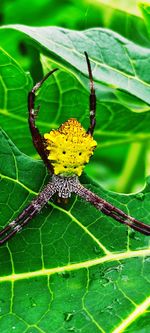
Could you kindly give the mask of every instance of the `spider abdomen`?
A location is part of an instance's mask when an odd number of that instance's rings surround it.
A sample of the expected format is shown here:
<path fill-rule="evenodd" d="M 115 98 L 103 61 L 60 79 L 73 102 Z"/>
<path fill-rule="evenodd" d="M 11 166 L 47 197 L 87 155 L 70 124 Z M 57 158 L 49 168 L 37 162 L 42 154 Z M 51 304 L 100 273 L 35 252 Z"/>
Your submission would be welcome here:
<path fill-rule="evenodd" d="M 97 144 L 96 142 L 90 134 L 86 133 L 85 129 L 81 125 L 76 119 L 72 118 L 62 124 L 58 130 L 53 130 L 48 133 L 44 134 L 44 138 L 46 143 L 46 149 L 48 152 L 48 158 L 53 166 L 55 175 L 71 175 L 75 174 L 80 176 L 83 170 L 85 164 L 88 163 L 91 156 Z"/>

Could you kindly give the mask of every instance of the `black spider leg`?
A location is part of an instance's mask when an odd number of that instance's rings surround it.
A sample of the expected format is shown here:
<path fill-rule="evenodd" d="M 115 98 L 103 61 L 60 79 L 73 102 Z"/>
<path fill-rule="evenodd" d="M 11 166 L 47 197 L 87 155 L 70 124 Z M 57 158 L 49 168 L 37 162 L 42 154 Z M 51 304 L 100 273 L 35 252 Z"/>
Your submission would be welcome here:
<path fill-rule="evenodd" d="M 90 107 L 89 105 L 90 109 L 90 125 L 87 131 L 88 134 L 91 134 L 92 137 L 94 130 L 96 124 L 96 120 L 95 116 L 96 112 L 96 98 L 93 79 L 92 73 L 91 66 L 88 56 L 87 52 L 84 52 L 86 58 L 88 69 L 89 76 L 90 82 L 90 101 L 89 99 Z"/>
<path fill-rule="evenodd" d="M 0 231 L 0 245 L 2 245 L 18 232 L 21 231 L 24 226 L 29 223 L 31 219 L 41 211 L 41 210 L 56 191 L 56 189 L 53 183 L 49 182 L 43 190 L 43 191 L 39 193 L 39 194 L 22 212 L 15 220 L 9 223 L 9 225 L 4 228 Z"/>
<path fill-rule="evenodd" d="M 111 217 L 121 223 L 126 225 L 139 232 L 146 235 L 150 235 L 150 225 L 147 225 L 143 223 L 128 215 L 121 210 L 109 203 L 92 192 L 80 184 L 79 186 L 74 189 L 75 193 L 89 202 L 106 215 L 110 216 Z"/>
<path fill-rule="evenodd" d="M 40 81 L 33 87 L 31 92 L 29 92 L 28 97 L 28 105 L 29 117 L 28 119 L 29 123 L 29 127 L 31 132 L 33 143 L 38 153 L 44 162 L 47 168 L 53 173 L 53 167 L 47 157 L 47 156 L 44 145 L 44 140 L 35 124 L 35 120 L 39 111 L 39 106 L 37 110 L 34 109 L 35 97 L 36 97 L 35 94 L 36 92 L 41 86 L 47 78 L 57 70 L 57 69 L 58 68 L 54 69 L 45 75 L 43 79 Z"/>

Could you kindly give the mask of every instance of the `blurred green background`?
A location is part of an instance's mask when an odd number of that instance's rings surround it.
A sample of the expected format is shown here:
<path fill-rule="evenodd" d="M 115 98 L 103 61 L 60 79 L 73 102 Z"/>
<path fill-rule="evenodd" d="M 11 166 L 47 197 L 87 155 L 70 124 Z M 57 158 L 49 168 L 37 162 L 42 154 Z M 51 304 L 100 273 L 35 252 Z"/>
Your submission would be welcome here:
<path fill-rule="evenodd" d="M 104 0 L 45 0 L 41 1 L 35 0 L 22 0 L 10 1 L 1 0 L 0 13 L 0 21 L 1 25 L 13 24 L 17 23 L 32 26 L 57 26 L 77 30 L 82 30 L 97 27 L 101 27 L 110 29 L 129 39 L 142 47 L 149 48 L 150 41 L 148 32 L 143 15 L 144 1 L 137 5 L 137 1 L 133 0 L 120 1 Z M 150 156 L 147 138 L 139 142 L 130 139 L 126 140 L 120 140 L 116 138 L 111 145 L 103 144 L 101 139 L 101 151 L 100 156 L 96 155 L 86 169 L 88 174 L 95 180 L 106 188 L 116 191 L 126 193 L 140 190 L 144 186 L 145 180 L 145 176 L 149 174 Z M 33 77 L 33 81 L 36 82 L 42 77 L 43 73 L 40 57 L 40 53 L 34 44 L 29 44 L 20 34 L 15 31 L 3 31 L 3 34 L 0 36 L 2 48 L 10 54 L 22 67 L 25 71 L 29 71 Z M 38 158 L 34 153 L 30 155 L 36 158 Z M 16 143 L 13 137 L 12 140 Z M 30 152 L 24 151 L 28 154 Z"/>

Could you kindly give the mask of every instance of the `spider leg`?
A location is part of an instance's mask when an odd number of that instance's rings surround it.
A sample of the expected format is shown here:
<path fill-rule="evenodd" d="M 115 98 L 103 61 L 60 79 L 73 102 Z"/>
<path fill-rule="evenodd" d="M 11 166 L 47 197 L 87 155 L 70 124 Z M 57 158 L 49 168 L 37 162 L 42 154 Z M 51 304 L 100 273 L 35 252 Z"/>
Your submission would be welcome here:
<path fill-rule="evenodd" d="M 116 220 L 120 223 L 124 224 L 141 233 L 146 235 L 150 235 L 150 225 L 147 225 L 128 215 L 121 210 L 109 203 L 92 192 L 80 184 L 74 190 L 75 193 L 89 202 L 93 205 L 99 210 L 103 212 L 104 214 L 109 216 Z"/>
<path fill-rule="evenodd" d="M 40 192 L 36 199 L 33 200 L 21 213 L 14 221 L 10 222 L 8 226 L 7 226 L 0 231 L 0 245 L 3 245 L 6 241 L 14 236 L 17 232 L 21 231 L 24 226 L 36 215 L 37 215 L 56 191 L 55 187 L 53 183 L 49 182 L 46 186 L 42 192 Z"/>
<path fill-rule="evenodd" d="M 96 123 L 96 119 L 95 117 L 96 111 L 96 97 L 95 92 L 93 79 L 91 67 L 87 52 L 84 52 L 86 58 L 88 69 L 89 76 L 90 82 L 90 98 L 89 102 L 90 106 L 89 104 L 90 110 L 90 125 L 87 131 L 88 134 L 91 134 L 92 137 Z"/>
<path fill-rule="evenodd" d="M 44 81 L 48 79 L 47 78 L 57 70 L 57 69 L 58 68 L 54 69 L 45 75 L 43 79 L 36 84 L 29 93 L 28 96 L 28 103 L 29 119 L 28 117 L 30 131 L 32 136 L 33 143 L 38 153 L 44 162 L 47 168 L 53 173 L 53 168 L 49 160 L 48 160 L 44 145 L 44 140 L 35 124 L 35 120 L 39 111 L 40 106 L 36 111 L 34 106 L 35 102 L 35 95 L 36 91 L 40 88 Z"/>
<path fill-rule="evenodd" d="M 109 210 L 106 208 L 102 208 L 102 210 L 101 210 L 104 214 L 109 216 L 121 223 L 126 225 L 139 232 L 146 235 L 150 235 L 150 226 L 143 223 L 128 215 L 127 216 L 126 218 L 120 214 L 121 215 L 115 214 L 114 210 Z M 117 207 L 111 206 L 115 208 Z M 123 213 L 125 212 L 120 211 Z"/>
<path fill-rule="evenodd" d="M 33 203 L 30 204 L 30 205 L 26 207 L 16 219 L 8 224 L 7 226 L 0 231 L 0 237 L 4 234 L 11 230 L 16 226 L 20 223 L 18 222 L 20 222 L 33 211 Z"/>
<path fill-rule="evenodd" d="M 25 220 L 24 218 L 23 222 L 20 216 L 16 219 L 13 221 L 0 232 L 0 237 L 3 236 L 0 240 L 0 245 L 2 245 L 8 240 L 11 238 L 17 233 L 22 230 L 23 226 L 28 223 L 37 212 L 36 209 L 33 209 L 32 212 L 28 213 L 30 214 L 28 215 L 27 209 L 26 209 L 22 212 L 26 214 L 25 216 Z M 33 207 L 32 203 L 28 208 L 33 208 Z"/>

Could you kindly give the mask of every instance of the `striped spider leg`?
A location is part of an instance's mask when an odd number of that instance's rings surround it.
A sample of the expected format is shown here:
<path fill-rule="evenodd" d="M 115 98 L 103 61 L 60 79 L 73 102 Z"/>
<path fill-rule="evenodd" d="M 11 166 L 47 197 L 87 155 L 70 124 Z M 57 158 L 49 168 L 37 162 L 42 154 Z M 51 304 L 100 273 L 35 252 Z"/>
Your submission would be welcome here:
<path fill-rule="evenodd" d="M 51 182 L 50 181 L 34 200 L 32 200 L 30 204 L 22 211 L 16 219 L 11 222 L 4 228 L 0 231 L 0 245 L 2 245 L 17 233 L 21 231 L 24 226 L 30 222 L 30 220 L 38 214 L 48 201 L 56 191 L 56 190 L 53 183 Z"/>
<path fill-rule="evenodd" d="M 84 199 L 89 202 L 99 210 L 106 215 L 109 216 L 117 221 L 122 224 L 124 224 L 141 233 L 145 235 L 150 235 L 150 225 L 141 222 L 127 214 L 118 208 L 114 206 L 105 200 L 101 198 L 94 193 L 89 190 L 81 185 L 76 189 L 76 194 L 78 195 Z"/>

